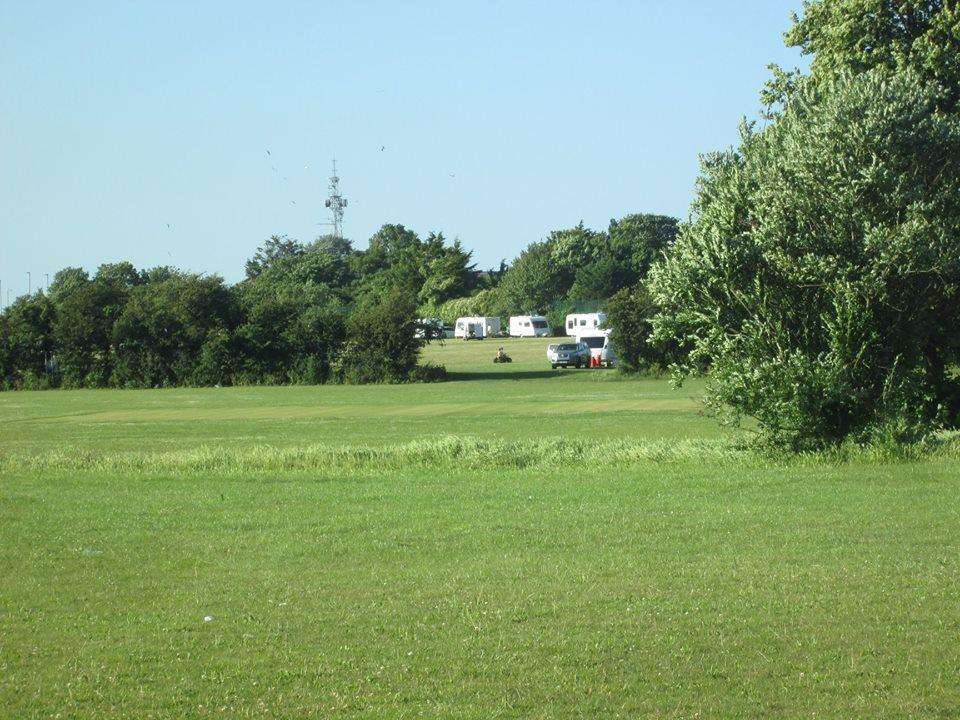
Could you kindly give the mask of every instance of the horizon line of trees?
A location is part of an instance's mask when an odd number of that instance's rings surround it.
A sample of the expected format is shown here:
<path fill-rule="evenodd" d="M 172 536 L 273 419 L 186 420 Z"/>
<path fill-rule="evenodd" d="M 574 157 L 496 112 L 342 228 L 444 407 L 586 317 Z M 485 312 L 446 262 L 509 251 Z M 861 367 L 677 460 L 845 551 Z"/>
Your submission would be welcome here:
<path fill-rule="evenodd" d="M 607 232 L 595 232 L 582 226 L 553 232 L 543 241 L 531 244 L 512 265 L 478 272 L 470 251 L 434 232 L 423 239 L 402 225 L 386 224 L 370 239 L 368 249 L 356 250 L 348 239 L 324 235 L 307 244 L 280 235 L 269 238 L 246 263 L 244 280 L 231 286 L 219 276 L 190 273 L 166 266 L 139 270 L 127 261 L 101 265 L 92 275 L 80 267 L 67 267 L 56 274 L 48 289 L 20 297 L 0 314 L 0 388 L 156 387 L 249 384 L 291 384 L 393 382 L 442 379 L 443 368 L 418 366 L 423 340 L 418 318 L 439 317 L 450 323 L 464 314 L 507 314 L 531 311 L 548 313 L 559 328 L 569 310 L 600 307 L 612 294 L 645 276 L 654 257 L 676 236 L 677 220 L 657 215 L 632 215 L 611 222 Z"/>

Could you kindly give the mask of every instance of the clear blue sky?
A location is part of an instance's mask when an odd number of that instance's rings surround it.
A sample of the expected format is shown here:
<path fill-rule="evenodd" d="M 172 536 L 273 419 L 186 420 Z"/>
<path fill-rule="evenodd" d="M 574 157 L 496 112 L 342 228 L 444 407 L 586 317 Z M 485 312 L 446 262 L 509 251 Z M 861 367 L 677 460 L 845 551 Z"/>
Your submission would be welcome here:
<path fill-rule="evenodd" d="M 321 232 L 330 158 L 336 154 L 348 206 L 344 231 L 360 249 L 383 222 L 399 222 L 421 233 L 437 229 L 471 247 L 480 266 L 496 264 L 552 230 L 579 222 L 602 229 L 612 217 L 643 211 L 687 216 L 699 154 L 734 143 L 740 116 L 755 116 L 768 62 L 797 66 L 802 58 L 783 47 L 782 35 L 801 0 L 578 2 L 427 3 L 317 2 L 31 2 L 0 0 L 0 281 L 16 295 L 26 290 L 26 271 L 32 271 L 34 287 L 62 267 L 128 259 L 140 267 L 169 264 L 239 280 L 245 259 L 272 233 L 308 240 Z"/>

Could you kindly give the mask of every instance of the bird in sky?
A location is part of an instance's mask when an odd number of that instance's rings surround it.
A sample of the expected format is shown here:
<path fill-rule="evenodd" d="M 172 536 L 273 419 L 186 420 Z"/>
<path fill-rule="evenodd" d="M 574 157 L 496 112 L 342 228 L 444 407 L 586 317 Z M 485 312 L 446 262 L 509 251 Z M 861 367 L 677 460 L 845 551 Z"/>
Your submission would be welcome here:
<path fill-rule="evenodd" d="M 382 153 L 385 149 L 385 146 L 381 146 L 380 150 Z"/>

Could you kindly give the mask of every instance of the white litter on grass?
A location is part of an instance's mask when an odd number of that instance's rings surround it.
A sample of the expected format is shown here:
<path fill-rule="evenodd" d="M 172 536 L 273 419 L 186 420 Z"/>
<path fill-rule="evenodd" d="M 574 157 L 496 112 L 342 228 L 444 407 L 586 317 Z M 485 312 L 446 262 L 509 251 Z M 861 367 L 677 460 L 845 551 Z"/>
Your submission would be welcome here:
<path fill-rule="evenodd" d="M 203 620 L 205 623 L 210 622 L 213 620 L 213 617 L 208 615 L 204 617 Z"/>

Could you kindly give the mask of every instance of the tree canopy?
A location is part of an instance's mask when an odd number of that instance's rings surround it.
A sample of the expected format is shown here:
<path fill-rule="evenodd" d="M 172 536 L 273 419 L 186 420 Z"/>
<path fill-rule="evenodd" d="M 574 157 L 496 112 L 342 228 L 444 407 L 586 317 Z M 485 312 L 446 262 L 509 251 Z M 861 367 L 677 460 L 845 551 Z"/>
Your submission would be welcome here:
<path fill-rule="evenodd" d="M 651 273 L 651 293 L 659 310 L 653 319 L 654 341 L 689 340 L 693 350 L 679 368 L 683 374 L 706 362 L 711 366 L 708 400 L 716 410 L 755 416 L 766 440 L 796 448 L 813 448 L 850 438 L 911 440 L 956 421 L 960 388 L 950 367 L 958 362 L 960 311 L 960 122 L 951 109 L 956 88 L 943 85 L 957 55 L 933 67 L 930 52 L 918 52 L 956 16 L 938 3 L 901 3 L 824 0 L 806 4 L 806 13 L 788 34 L 788 40 L 815 54 L 812 73 L 781 84 L 783 107 L 762 130 L 745 124 L 739 148 L 704 157 L 692 220 Z M 939 47 L 949 55 L 954 38 Z"/>

